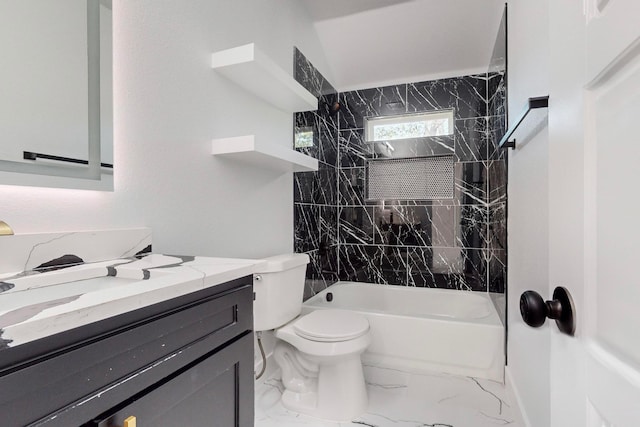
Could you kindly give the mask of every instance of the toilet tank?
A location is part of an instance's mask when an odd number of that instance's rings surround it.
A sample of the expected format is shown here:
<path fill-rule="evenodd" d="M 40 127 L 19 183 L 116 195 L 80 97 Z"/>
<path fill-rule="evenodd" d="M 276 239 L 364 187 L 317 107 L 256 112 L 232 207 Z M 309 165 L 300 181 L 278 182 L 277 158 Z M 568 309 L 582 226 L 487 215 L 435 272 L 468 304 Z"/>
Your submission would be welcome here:
<path fill-rule="evenodd" d="M 254 274 L 254 331 L 261 331 L 275 329 L 287 323 L 300 314 L 302 308 L 306 268 L 310 258 L 307 254 L 287 254 L 266 258 L 261 271 Z"/>

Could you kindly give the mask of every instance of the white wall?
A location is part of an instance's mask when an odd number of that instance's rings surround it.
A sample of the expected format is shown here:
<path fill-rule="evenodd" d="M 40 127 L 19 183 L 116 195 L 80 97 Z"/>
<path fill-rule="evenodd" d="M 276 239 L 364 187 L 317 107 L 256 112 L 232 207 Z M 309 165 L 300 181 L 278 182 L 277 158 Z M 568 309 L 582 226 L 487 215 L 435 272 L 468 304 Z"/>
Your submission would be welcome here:
<path fill-rule="evenodd" d="M 549 276 L 548 246 L 549 242 L 549 138 L 547 128 L 543 122 L 537 131 L 528 129 L 526 140 L 518 139 L 516 150 L 509 150 L 508 201 L 508 245 L 509 251 L 508 282 L 508 373 L 519 399 L 523 414 L 532 427 L 550 426 L 549 375 L 549 353 L 550 349 L 549 322 L 537 330 L 528 326 L 520 318 L 519 303 L 520 295 L 527 290 L 535 290 L 548 300 Z M 509 116 L 511 124 L 519 116 L 529 97 L 547 95 L 549 91 L 549 1 L 509 0 L 508 5 L 508 88 Z"/>
<path fill-rule="evenodd" d="M 113 5 L 114 21 L 114 109 L 115 191 L 111 193 L 89 191 L 0 186 L 0 218 L 8 223 L 19 233 L 147 226 L 154 230 L 154 251 L 174 253 L 242 257 L 259 257 L 293 250 L 292 174 L 278 175 L 219 160 L 210 154 L 211 138 L 255 134 L 288 147 L 292 142 L 292 115 L 278 110 L 239 89 L 210 69 L 211 52 L 255 41 L 287 71 L 293 72 L 293 46 L 297 45 L 322 72 L 330 77 L 319 42 L 303 7 L 295 0 L 138 0 L 134 1 L 116 0 Z"/>

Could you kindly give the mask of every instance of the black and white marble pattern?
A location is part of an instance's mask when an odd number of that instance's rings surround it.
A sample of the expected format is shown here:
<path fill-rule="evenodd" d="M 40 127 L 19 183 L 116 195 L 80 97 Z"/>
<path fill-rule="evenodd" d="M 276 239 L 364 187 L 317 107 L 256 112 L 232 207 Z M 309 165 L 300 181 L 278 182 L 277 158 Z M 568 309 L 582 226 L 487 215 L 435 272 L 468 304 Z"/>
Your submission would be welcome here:
<path fill-rule="evenodd" d="M 374 235 L 376 244 L 399 246 L 440 246 L 449 247 L 455 245 L 455 236 L 459 229 L 455 224 L 456 208 L 452 206 L 434 205 L 415 205 L 411 206 L 397 205 L 393 206 L 376 206 L 374 210 L 375 231 Z"/>
<path fill-rule="evenodd" d="M 337 244 L 338 232 L 338 207 L 327 205 L 323 205 L 319 207 L 319 228 L 320 232 L 319 239 L 320 239 L 319 248 L 330 246 Z"/>
<path fill-rule="evenodd" d="M 495 249 L 488 252 L 489 257 L 488 261 L 489 275 L 489 279 L 488 288 L 489 292 L 504 294 L 505 293 L 506 285 L 507 254 L 506 250 Z"/>
<path fill-rule="evenodd" d="M 110 230 L 85 231 L 79 232 L 20 234 L 3 237 L 2 244 L 0 248 L 0 282 L 4 276 L 33 271 L 39 267 L 53 264 L 60 266 L 65 263 L 77 264 L 79 259 L 83 262 L 96 262 L 106 260 L 133 256 L 151 245 L 151 230 L 144 228 L 138 229 Z"/>
<path fill-rule="evenodd" d="M 488 160 L 488 140 L 489 136 L 488 127 L 489 123 L 487 117 L 478 117 L 476 118 L 455 120 L 455 151 L 456 157 L 459 162 L 471 161 L 474 162 Z"/>
<path fill-rule="evenodd" d="M 406 248 L 388 246 L 343 244 L 339 246 L 340 280 L 384 284 L 404 285 L 407 279 L 406 252 Z"/>
<path fill-rule="evenodd" d="M 495 250 L 507 250 L 506 215 L 507 204 L 503 202 L 493 204 L 489 207 L 488 212 L 489 217 L 487 222 L 488 226 L 488 233 L 487 235 L 489 248 Z"/>
<path fill-rule="evenodd" d="M 486 271 L 487 265 L 486 250 L 461 248 L 413 248 L 408 251 L 408 286 L 431 287 L 472 291 L 487 291 L 487 284 Z"/>
<path fill-rule="evenodd" d="M 337 206 L 338 191 L 337 184 L 337 179 L 338 172 L 336 168 L 325 164 L 321 163 L 317 172 L 315 172 L 315 183 L 313 195 L 313 203 L 320 205 L 326 205 Z"/>
<path fill-rule="evenodd" d="M 321 244 L 321 249 L 313 251 L 307 252 L 310 258 L 310 263 L 308 264 L 305 283 L 304 298 L 305 300 L 320 292 L 336 282 L 338 279 L 338 274 L 337 245 L 325 246 Z"/>
<path fill-rule="evenodd" d="M 12 288 L 0 294 L 0 350 L 10 348 L 74 328 L 124 313 L 251 274 L 260 270 L 261 260 L 250 260 L 150 254 L 143 257 L 122 258 L 81 264 L 43 272 L 25 271 L 3 275 L 3 280 L 12 284 Z"/>
<path fill-rule="evenodd" d="M 316 178 L 316 172 L 299 172 L 294 174 L 294 203 L 314 203 L 315 191 L 317 181 Z"/>
<path fill-rule="evenodd" d="M 319 249 L 319 226 L 318 222 L 319 216 L 319 206 L 311 204 L 299 204 L 297 202 L 294 206 L 294 251 L 300 253 Z"/>
<path fill-rule="evenodd" d="M 483 117 L 487 115 L 487 74 L 482 74 L 442 79 L 409 84 L 407 88 L 407 112 L 420 112 L 453 109 L 456 119 Z"/>
<path fill-rule="evenodd" d="M 487 149 L 487 158 L 490 160 L 506 159 L 505 150 L 497 147 L 501 139 L 506 132 L 506 117 L 504 114 L 499 116 L 490 116 L 488 120 Z"/>
<path fill-rule="evenodd" d="M 477 204 L 475 205 L 463 205 L 458 208 L 456 214 L 456 227 L 457 225 L 455 240 L 456 238 L 456 246 L 467 248 L 487 248 L 488 232 L 488 222 L 489 208 L 484 205 Z"/>
<path fill-rule="evenodd" d="M 339 131 L 339 166 L 343 168 L 360 167 L 364 167 L 367 160 L 373 157 L 373 145 L 365 142 L 364 133 L 364 129 L 348 129 Z"/>
<path fill-rule="evenodd" d="M 507 106 L 506 103 L 506 75 L 503 69 L 498 72 L 488 73 L 488 116 L 502 116 L 506 115 Z"/>
<path fill-rule="evenodd" d="M 432 372 L 416 373 L 364 364 L 364 373 L 369 401 L 366 412 L 350 422 L 335 423 L 323 421 L 288 411 L 281 406 L 280 399 L 284 388 L 277 373 L 256 385 L 255 427 L 291 427 L 298 426 L 321 427 L 351 426 L 390 427 L 492 427 L 501 426 L 524 427 L 524 423 L 516 403 L 511 398 L 513 392 L 506 386 L 497 382 L 471 377 L 456 376 Z"/>
<path fill-rule="evenodd" d="M 407 113 L 407 84 L 397 85 L 340 93 L 340 98 L 341 108 L 339 114 L 339 118 L 340 130 L 349 129 L 356 129 L 364 127 L 364 119 L 368 117 L 376 117 L 400 115 Z"/>
<path fill-rule="evenodd" d="M 373 208 L 368 206 L 354 206 L 352 207 L 344 207 L 340 208 L 339 223 L 339 243 L 372 244 L 374 239 L 374 219 Z"/>
<path fill-rule="evenodd" d="M 481 249 L 433 247 L 398 246 L 342 244 L 339 246 L 340 280 L 421 287 L 433 287 L 451 289 L 481 291 L 487 291 L 487 280 L 486 276 L 489 251 Z"/>
<path fill-rule="evenodd" d="M 294 47 L 294 79 L 315 96 L 319 97 L 323 95 L 333 95 L 338 93 L 331 84 L 313 65 L 297 47 Z"/>
<path fill-rule="evenodd" d="M 314 147 L 304 150 L 320 160 L 320 169 L 317 173 L 296 174 L 294 188 L 296 206 L 295 250 L 311 253 L 319 250 L 323 243 L 335 249 L 337 260 L 336 276 L 342 280 L 485 291 L 491 286 L 493 290 L 503 288 L 505 272 L 496 267 L 496 260 L 504 258 L 490 251 L 506 250 L 494 244 L 506 235 L 506 221 L 496 220 L 500 204 L 506 203 L 506 164 L 496 146 L 502 131 L 505 88 L 504 73 L 493 71 L 489 73 L 359 90 L 339 94 L 341 108 L 337 115 L 331 115 L 328 109 L 296 115 L 296 126 L 314 129 Z M 414 158 L 454 154 L 454 199 L 422 200 L 367 200 L 367 165 L 369 160 L 385 158 Z M 454 133 L 450 136 L 389 141 L 393 150 L 387 144 L 367 142 L 364 138 L 365 118 L 395 116 L 401 114 L 442 110 L 454 110 Z M 330 96 L 332 92 L 325 79 L 298 51 L 296 57 L 297 75 L 303 76 L 301 83 L 319 96 Z M 313 283 L 308 292 L 325 284 L 318 273 L 310 270 L 306 278 Z M 494 271 L 503 278 L 489 278 Z"/>
<path fill-rule="evenodd" d="M 467 205 L 486 205 L 488 202 L 487 185 L 487 165 L 483 162 L 463 162 L 454 164 L 454 199 L 456 204 Z"/>
<path fill-rule="evenodd" d="M 507 202 L 507 164 L 506 160 L 495 160 L 488 163 L 488 204 L 503 203 Z"/>
<path fill-rule="evenodd" d="M 506 131 L 507 113 L 507 12 L 505 7 L 490 62 L 488 77 L 488 104 L 487 108 L 488 122 L 488 190 L 489 214 L 487 223 L 488 247 L 488 284 L 489 292 L 500 294 L 504 294 L 506 290 L 507 272 L 507 225 L 506 221 L 507 203 L 507 176 L 508 158 L 504 149 L 499 149 L 498 144 Z M 498 312 L 504 314 L 506 310 L 506 299 L 498 297 L 494 293 L 493 298 Z"/>
<path fill-rule="evenodd" d="M 366 204 L 366 190 L 365 183 L 366 171 L 364 167 L 358 168 L 340 168 L 339 173 L 339 197 L 338 201 L 340 206 L 360 206 Z"/>
<path fill-rule="evenodd" d="M 338 114 L 331 109 L 338 100 L 338 93 L 326 79 L 298 49 L 294 47 L 294 77 L 304 87 L 318 98 L 318 111 L 298 113 L 294 115 L 294 131 L 304 130 L 313 132 L 313 146 L 295 149 L 319 160 L 319 169 L 315 172 L 294 173 L 294 251 L 307 253 L 311 260 L 306 273 L 305 299 L 324 289 L 337 281 L 338 263 L 337 259 L 338 229 L 338 138 L 339 134 Z"/>

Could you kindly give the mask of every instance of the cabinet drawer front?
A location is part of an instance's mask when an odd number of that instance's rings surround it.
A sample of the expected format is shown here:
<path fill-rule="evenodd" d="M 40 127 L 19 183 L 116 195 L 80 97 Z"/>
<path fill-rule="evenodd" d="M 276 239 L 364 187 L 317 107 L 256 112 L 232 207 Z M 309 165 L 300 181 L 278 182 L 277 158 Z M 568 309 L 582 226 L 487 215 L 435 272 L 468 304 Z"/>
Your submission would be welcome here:
<path fill-rule="evenodd" d="M 246 285 L 238 289 L 176 307 L 156 316 L 137 322 L 129 328 L 91 343 L 0 377 L 0 411 L 3 415 L 3 426 L 22 426 L 36 421 L 62 408 L 76 409 L 83 405 L 99 408 L 98 413 L 122 400 L 113 392 L 106 393 L 109 389 L 116 390 L 118 382 L 136 372 L 144 387 L 156 382 L 153 366 L 178 350 L 190 344 L 207 338 L 208 348 L 203 350 L 203 354 L 223 344 L 244 332 L 252 329 L 251 285 Z"/>
<path fill-rule="evenodd" d="M 84 427 L 108 427 L 125 425 L 125 420 L 135 417 L 137 427 L 174 427 L 178 426 L 201 427 L 247 427 L 253 424 L 253 380 L 252 376 L 253 362 L 253 337 L 250 333 L 231 345 L 205 358 L 172 378 L 165 380 L 157 387 L 122 404 L 112 412 L 102 416 Z"/>

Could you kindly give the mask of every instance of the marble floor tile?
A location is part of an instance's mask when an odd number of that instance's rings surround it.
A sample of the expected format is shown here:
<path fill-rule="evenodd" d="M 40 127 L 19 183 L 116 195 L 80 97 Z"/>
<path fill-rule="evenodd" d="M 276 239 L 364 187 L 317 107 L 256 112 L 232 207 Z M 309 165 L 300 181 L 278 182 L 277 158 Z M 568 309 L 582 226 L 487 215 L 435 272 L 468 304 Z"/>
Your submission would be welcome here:
<path fill-rule="evenodd" d="M 283 408 L 280 402 L 283 386 L 277 373 L 256 386 L 256 404 L 255 427 L 288 427 L 299 426 L 322 427 L 351 426 L 400 427 L 487 427 L 502 426 L 523 427 L 517 406 L 508 400 L 505 386 L 495 381 L 437 373 L 417 374 L 373 366 L 365 366 L 365 374 L 369 396 L 369 405 L 366 413 L 351 422 L 329 422 L 294 413 Z"/>

